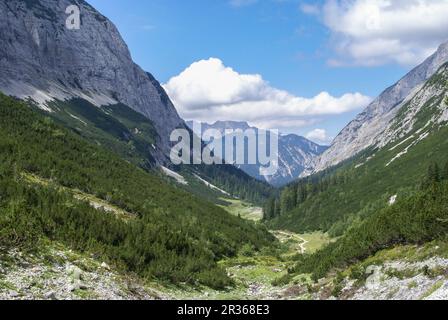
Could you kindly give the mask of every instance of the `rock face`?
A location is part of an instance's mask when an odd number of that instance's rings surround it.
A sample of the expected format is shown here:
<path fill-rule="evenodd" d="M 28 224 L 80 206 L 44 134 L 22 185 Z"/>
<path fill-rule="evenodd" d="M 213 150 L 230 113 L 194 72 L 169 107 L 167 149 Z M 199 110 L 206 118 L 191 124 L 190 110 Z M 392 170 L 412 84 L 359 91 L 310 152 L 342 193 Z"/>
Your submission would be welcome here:
<path fill-rule="evenodd" d="M 120 103 L 124 104 L 148 117 L 152 120 L 159 135 L 158 148 L 166 155 L 169 151 L 169 135 L 173 129 L 184 126 L 184 122 L 178 115 L 172 103 L 160 85 L 153 76 L 143 70 L 133 62 L 129 50 L 115 26 L 111 22 L 83 0 L 0 0 L 0 45 L 0 91 L 22 99 L 31 98 L 43 109 L 52 112 L 46 102 L 56 99 L 63 100 L 77 97 L 85 99 L 97 106 Z M 69 30 L 66 26 L 66 20 L 69 16 L 65 11 L 69 5 L 76 5 L 80 8 L 81 18 L 80 30 Z"/>
<path fill-rule="evenodd" d="M 274 175 L 264 175 L 260 174 L 260 165 L 238 165 L 239 168 L 251 176 L 260 180 L 263 180 L 275 186 L 282 186 L 298 178 L 303 171 L 310 165 L 314 159 L 325 151 L 328 147 L 321 146 L 298 135 L 291 134 L 289 135 L 283 135 L 279 136 L 279 159 L 279 167 L 278 172 Z M 213 124 L 201 123 L 202 131 L 210 129 L 219 130 L 224 137 L 225 130 L 242 130 L 253 129 L 257 132 L 258 128 L 250 126 L 247 122 L 225 121 L 218 121 Z M 192 128 L 193 122 L 186 123 Z"/>
<path fill-rule="evenodd" d="M 314 163 L 303 175 L 308 175 L 328 168 L 354 156 L 360 152 L 374 145 L 378 141 L 390 122 L 394 119 L 397 113 L 407 100 L 411 99 L 427 80 L 437 72 L 442 65 L 448 61 L 448 42 L 441 45 L 437 51 L 423 63 L 414 69 L 393 86 L 387 89 L 366 108 L 356 119 L 349 123 L 335 139 L 329 149 L 325 152 Z"/>

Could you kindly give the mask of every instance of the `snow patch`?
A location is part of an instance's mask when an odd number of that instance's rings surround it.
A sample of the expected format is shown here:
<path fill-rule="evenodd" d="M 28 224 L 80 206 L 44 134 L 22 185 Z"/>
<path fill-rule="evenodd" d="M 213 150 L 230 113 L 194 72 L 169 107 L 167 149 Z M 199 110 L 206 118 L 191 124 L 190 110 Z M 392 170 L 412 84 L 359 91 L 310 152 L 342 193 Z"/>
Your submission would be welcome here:
<path fill-rule="evenodd" d="M 230 196 L 230 194 L 223 190 L 215 186 L 207 181 L 203 179 L 199 176 L 196 174 L 194 174 L 194 176 L 208 187 L 212 189 L 216 190 L 226 195 Z"/>
<path fill-rule="evenodd" d="M 87 125 L 87 123 L 78 117 L 70 113 L 68 113 L 70 117 L 71 117 L 79 121 L 85 125 L 86 127 Z"/>
<path fill-rule="evenodd" d="M 391 206 L 395 204 L 397 200 L 397 197 L 399 196 L 395 195 L 391 197 L 389 201 L 389 205 Z"/>
<path fill-rule="evenodd" d="M 163 166 L 161 166 L 161 168 L 165 175 L 166 175 L 176 180 L 179 184 L 188 185 L 188 183 L 185 179 L 184 177 L 177 173 Z"/>
<path fill-rule="evenodd" d="M 81 98 L 98 107 L 116 104 L 118 103 L 116 100 L 103 93 L 95 92 L 84 92 L 78 89 L 71 88 L 67 88 L 55 83 L 49 83 L 47 89 L 42 90 L 22 82 L 10 81 L 6 86 L 2 87 L 2 91 L 7 95 L 15 97 L 24 100 L 30 99 L 34 101 L 40 109 L 49 112 L 54 112 L 49 106 L 49 103 L 56 100 L 67 101 L 76 98 Z"/>
<path fill-rule="evenodd" d="M 423 140 L 428 137 L 430 133 L 428 132 L 421 134 L 418 139 L 413 142 L 408 146 L 401 152 L 396 155 L 390 162 L 386 164 L 386 168 L 387 167 L 395 161 L 404 155 L 408 153 L 409 149 L 416 145 Z"/>

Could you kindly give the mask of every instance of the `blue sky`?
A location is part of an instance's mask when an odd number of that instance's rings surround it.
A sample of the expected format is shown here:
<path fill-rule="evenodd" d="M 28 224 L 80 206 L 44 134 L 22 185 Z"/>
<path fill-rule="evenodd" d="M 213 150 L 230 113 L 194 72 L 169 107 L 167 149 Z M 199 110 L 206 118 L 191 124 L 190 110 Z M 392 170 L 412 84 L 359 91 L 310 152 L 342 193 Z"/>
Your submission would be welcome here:
<path fill-rule="evenodd" d="M 374 97 L 396 81 L 431 52 L 445 38 L 443 33 L 428 39 L 427 33 L 409 40 L 405 30 L 400 33 L 395 32 L 390 17 L 401 13 L 405 22 L 414 18 L 416 9 L 409 5 L 414 0 L 396 0 L 388 6 L 374 0 L 351 0 L 349 6 L 342 1 L 260 0 L 162 0 L 129 1 L 114 0 L 88 0 L 91 4 L 116 24 L 129 47 L 135 61 L 146 70 L 154 74 L 165 86 L 182 116 L 199 120 L 211 121 L 225 116 L 233 120 L 247 120 L 254 124 L 269 127 L 278 127 L 285 132 L 295 132 L 326 143 L 340 131 L 368 102 L 367 97 Z M 212 81 L 199 81 L 200 71 L 214 79 L 220 79 L 212 89 L 207 87 Z M 349 28 L 364 29 L 353 25 L 359 20 L 368 22 L 365 32 L 360 34 Z M 444 0 L 428 0 L 428 6 L 438 2 L 442 7 L 430 8 L 435 12 L 444 9 Z M 188 89 L 196 82 L 199 88 L 193 97 Z M 225 81 L 223 90 L 218 87 Z M 383 24 L 374 25 L 378 19 Z M 230 98 L 221 97 L 225 92 Z M 379 38 L 390 42 L 378 42 Z M 188 71 L 183 71 L 196 62 Z"/>

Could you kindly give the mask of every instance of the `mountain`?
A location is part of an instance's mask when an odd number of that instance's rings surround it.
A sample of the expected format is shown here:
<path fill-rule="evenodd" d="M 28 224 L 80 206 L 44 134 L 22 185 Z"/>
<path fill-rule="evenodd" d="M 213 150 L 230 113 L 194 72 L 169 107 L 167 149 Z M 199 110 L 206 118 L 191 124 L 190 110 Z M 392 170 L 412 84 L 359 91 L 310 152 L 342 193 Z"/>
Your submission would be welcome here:
<path fill-rule="evenodd" d="M 298 274 L 312 273 L 315 280 L 323 278 L 330 272 L 352 266 L 350 271 L 359 275 L 353 278 L 362 279 L 367 270 L 359 269 L 380 262 L 369 258 L 367 264 L 361 265 L 361 261 L 371 256 L 380 257 L 385 249 L 400 251 L 400 245 L 415 248 L 420 244 L 429 247 L 436 241 L 446 242 L 448 214 L 447 206 L 448 170 L 448 57 L 442 62 L 443 53 L 447 47 L 446 43 L 440 47 L 439 52 L 415 70 L 433 75 L 410 91 L 398 104 L 385 109 L 378 113 L 371 122 L 366 122 L 364 127 L 372 129 L 367 146 L 345 160 L 332 167 L 304 178 L 285 187 L 277 198 L 268 200 L 264 208 L 265 221 L 271 228 L 305 233 L 317 231 L 325 232 L 337 240 L 319 252 L 302 258 L 291 273 L 291 278 Z M 362 126 L 358 131 L 354 129 L 355 142 L 367 137 Z M 412 73 L 402 80 L 402 87 L 409 85 Z M 433 73 L 431 69 L 435 61 L 441 65 Z M 385 92 L 398 92 L 399 87 L 394 87 Z M 374 105 L 379 106 L 385 94 Z"/>
<path fill-rule="evenodd" d="M 153 122 L 158 134 L 156 145 L 164 155 L 169 152 L 169 136 L 172 130 L 183 126 L 183 122 L 167 95 L 152 75 L 144 71 L 133 62 L 128 48 L 113 23 L 83 0 L 36 0 L 32 1 L 10 0 L 0 2 L 2 17 L 0 24 L 0 72 L 2 76 L 0 80 L 0 90 L 9 95 L 35 101 L 41 108 L 50 112 L 55 111 L 49 105 L 50 101 L 81 98 L 98 107 L 120 103 L 146 116 Z M 64 26 L 68 15 L 64 13 L 69 5 L 76 5 L 80 8 L 82 23 L 79 30 L 70 30 Z M 162 159 L 163 155 L 158 152 L 155 157 Z"/>
<path fill-rule="evenodd" d="M 377 135 L 383 139 L 377 141 L 377 147 L 367 149 L 336 166 L 300 180 L 284 189 L 276 204 L 271 204 L 266 208 L 269 212 L 268 216 L 273 216 L 272 225 L 281 228 L 291 228 L 297 231 L 321 230 L 333 231 L 338 235 L 356 221 L 364 218 L 388 204 L 391 198 L 407 194 L 416 188 L 427 172 L 427 168 L 435 162 L 444 165 L 448 148 L 448 78 L 448 63 L 446 63 L 401 106 L 395 117 L 388 125 L 386 130 Z"/>
<path fill-rule="evenodd" d="M 448 60 L 448 42 L 441 45 L 435 53 L 414 69 L 394 85 L 387 89 L 378 97 L 359 115 L 351 122 L 347 125 L 335 139 L 328 150 L 322 154 L 304 174 L 304 176 L 326 169 L 352 157 L 369 148 L 381 147 L 393 140 L 399 139 L 400 135 L 394 135 L 392 128 L 400 110 L 418 93 L 427 80 L 431 78 Z M 402 123 L 405 127 L 410 123 Z M 399 133 L 396 129 L 394 133 Z"/>
<path fill-rule="evenodd" d="M 303 137 L 293 134 L 281 135 L 278 137 L 279 141 L 279 171 L 274 175 L 264 175 L 259 170 L 263 167 L 259 164 L 255 165 L 238 165 L 236 166 L 251 176 L 263 181 L 267 182 L 274 186 L 283 186 L 298 178 L 314 159 L 325 151 L 327 147 L 316 144 Z M 218 121 L 212 124 L 201 123 L 201 128 L 203 132 L 209 129 L 213 129 L 217 130 L 224 136 L 226 130 L 244 130 L 252 129 L 258 133 L 258 128 L 251 126 L 246 122 L 228 121 Z M 193 121 L 186 122 L 190 128 L 193 128 Z"/>
<path fill-rule="evenodd" d="M 169 97 L 156 79 L 133 62 L 128 48 L 113 23 L 83 0 L 37 0 L 33 1 L 17 0 L 0 0 L 2 16 L 0 23 L 0 92 L 25 100 L 34 107 L 91 142 L 109 149 L 125 159 L 147 170 L 156 170 L 162 173 L 169 172 L 161 167 L 177 170 L 170 162 L 169 157 L 171 148 L 170 135 L 174 129 L 188 127 L 179 116 Z M 207 176 L 206 171 L 202 166 L 185 169 L 192 180 L 198 175 L 209 183 L 223 189 L 230 194 L 254 202 L 263 201 L 270 192 L 269 187 L 249 178 L 240 170 L 230 170 L 225 166 L 214 169 L 214 176 Z M 68 16 L 65 12 L 67 7 L 74 4 L 80 8 L 82 22 L 79 30 L 69 30 L 65 25 Z M 211 192 L 206 184 L 191 181 L 181 186 L 192 192 L 204 195 Z M 213 197 L 217 201 L 223 194 L 215 191 Z M 251 194 L 241 192 L 243 188 L 252 190 Z"/>

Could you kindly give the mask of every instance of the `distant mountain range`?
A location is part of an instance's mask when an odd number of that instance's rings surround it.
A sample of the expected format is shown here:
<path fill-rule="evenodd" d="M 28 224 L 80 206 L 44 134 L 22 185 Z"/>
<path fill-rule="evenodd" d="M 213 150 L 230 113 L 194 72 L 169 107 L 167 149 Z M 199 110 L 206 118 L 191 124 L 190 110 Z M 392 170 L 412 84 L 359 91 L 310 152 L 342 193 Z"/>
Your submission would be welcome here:
<path fill-rule="evenodd" d="M 279 171 L 274 175 L 263 175 L 260 171 L 261 165 L 236 165 L 241 169 L 251 176 L 263 181 L 267 182 L 274 186 L 283 186 L 298 178 L 307 167 L 311 164 L 313 160 L 325 151 L 328 147 L 319 145 L 303 137 L 293 134 L 279 135 Z M 209 129 L 219 130 L 224 137 L 226 130 L 242 130 L 253 129 L 257 132 L 259 129 L 250 125 L 246 122 L 236 121 L 218 121 L 212 124 L 201 123 L 201 128 L 203 132 Z M 190 128 L 193 128 L 193 121 L 188 121 L 187 124 Z"/>

